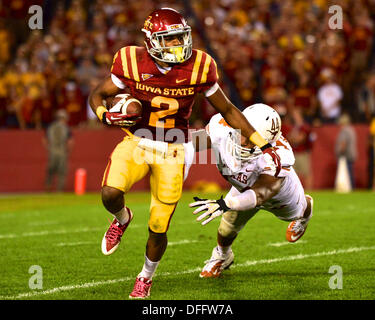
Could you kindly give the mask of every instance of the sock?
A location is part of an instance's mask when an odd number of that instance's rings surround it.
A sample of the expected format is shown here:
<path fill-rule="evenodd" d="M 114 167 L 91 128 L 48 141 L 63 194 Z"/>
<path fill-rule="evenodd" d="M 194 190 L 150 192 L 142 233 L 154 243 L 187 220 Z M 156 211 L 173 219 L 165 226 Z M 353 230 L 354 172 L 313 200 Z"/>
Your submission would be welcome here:
<path fill-rule="evenodd" d="M 160 261 L 154 262 L 153 262 L 147 258 L 146 254 L 145 257 L 145 262 L 142 270 L 138 276 L 139 277 L 144 277 L 151 280 L 155 272 Z"/>
<path fill-rule="evenodd" d="M 217 250 L 220 255 L 226 255 L 229 251 L 231 247 L 232 246 L 223 247 L 219 245 L 217 245 Z"/>
<path fill-rule="evenodd" d="M 126 211 L 125 207 L 118 211 L 118 212 L 113 214 L 117 220 L 118 220 L 121 225 L 123 225 L 127 223 L 130 217 L 127 210 Z"/>

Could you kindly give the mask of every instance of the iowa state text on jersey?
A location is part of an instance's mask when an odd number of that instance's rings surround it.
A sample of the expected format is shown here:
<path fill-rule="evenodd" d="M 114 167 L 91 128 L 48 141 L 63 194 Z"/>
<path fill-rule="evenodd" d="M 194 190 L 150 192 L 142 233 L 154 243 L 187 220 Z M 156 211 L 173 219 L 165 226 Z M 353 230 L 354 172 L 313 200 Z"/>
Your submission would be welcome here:
<path fill-rule="evenodd" d="M 191 58 L 183 63 L 173 65 L 172 69 L 165 74 L 160 71 L 144 47 L 127 46 L 121 49 L 115 54 L 111 72 L 123 82 L 133 96 L 142 102 L 142 121 L 129 129 L 136 135 L 168 142 L 186 142 L 188 138 L 189 119 L 196 94 L 205 91 L 214 85 L 218 79 L 217 67 L 214 59 L 204 52 L 199 50 L 194 50 Z M 149 136 L 144 135 L 146 128 Z"/>

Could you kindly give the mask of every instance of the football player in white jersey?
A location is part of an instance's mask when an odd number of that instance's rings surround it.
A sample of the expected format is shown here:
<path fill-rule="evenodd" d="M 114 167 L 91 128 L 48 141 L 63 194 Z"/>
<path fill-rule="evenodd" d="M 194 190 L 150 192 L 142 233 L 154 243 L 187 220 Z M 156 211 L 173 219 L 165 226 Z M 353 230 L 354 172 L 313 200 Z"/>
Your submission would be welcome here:
<path fill-rule="evenodd" d="M 286 239 L 290 242 L 294 242 L 302 237 L 312 216 L 313 206 L 313 200 L 311 196 L 305 195 L 303 187 L 293 168 L 295 160 L 291 146 L 281 134 L 281 120 L 277 112 L 272 108 L 264 104 L 259 103 L 246 108 L 243 113 L 252 126 L 271 144 L 276 148 L 281 160 L 282 168 L 279 175 L 275 178 L 273 169 L 267 166 L 260 149 L 247 143 L 246 139 L 228 125 L 219 113 L 213 116 L 200 139 L 194 139 L 192 143 L 197 151 L 203 150 L 209 147 L 213 148 L 220 173 L 231 183 L 232 187 L 225 197 L 217 200 L 201 199 L 195 196 L 194 201 L 188 206 L 196 208 L 194 214 L 201 213 L 197 219 L 204 225 L 211 221 L 218 216 L 222 216 L 217 235 L 217 246 L 213 249 L 211 258 L 207 261 L 199 276 L 206 278 L 217 277 L 233 263 L 234 257 L 231 246 L 240 231 L 253 216 L 261 209 L 271 212 L 278 218 L 285 221 L 290 221 L 286 233 Z"/>

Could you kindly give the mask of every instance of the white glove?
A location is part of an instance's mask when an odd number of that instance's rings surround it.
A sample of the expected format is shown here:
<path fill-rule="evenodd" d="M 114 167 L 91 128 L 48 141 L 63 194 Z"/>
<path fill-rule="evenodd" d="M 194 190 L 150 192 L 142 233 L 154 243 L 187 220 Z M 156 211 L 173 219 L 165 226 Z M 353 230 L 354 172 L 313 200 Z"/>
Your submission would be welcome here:
<path fill-rule="evenodd" d="M 196 214 L 201 212 L 205 210 L 208 210 L 201 215 L 195 220 L 200 221 L 206 218 L 208 218 L 202 222 L 202 226 L 208 223 L 217 217 L 221 216 L 224 212 L 229 211 L 230 209 L 225 202 L 225 201 L 222 196 L 220 199 L 216 200 L 201 199 L 197 197 L 194 197 L 195 202 L 189 204 L 189 207 L 198 207 L 194 212 L 193 210 L 193 214 Z"/>

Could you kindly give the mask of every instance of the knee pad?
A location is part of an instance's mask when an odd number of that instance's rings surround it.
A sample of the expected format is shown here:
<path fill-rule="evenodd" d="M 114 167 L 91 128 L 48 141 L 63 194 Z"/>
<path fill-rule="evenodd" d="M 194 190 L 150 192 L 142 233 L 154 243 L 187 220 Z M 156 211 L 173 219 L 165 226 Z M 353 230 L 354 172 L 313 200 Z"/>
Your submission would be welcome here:
<path fill-rule="evenodd" d="M 243 226 L 237 227 L 235 223 L 237 216 L 237 212 L 233 211 L 227 211 L 223 216 L 220 223 L 218 230 L 219 233 L 224 237 L 232 238 L 236 236 Z"/>
<path fill-rule="evenodd" d="M 177 203 L 171 204 L 167 204 L 159 202 L 155 202 L 153 201 L 151 205 L 150 216 L 148 223 L 149 229 L 155 233 L 164 233 L 168 230 L 170 222 L 177 205 Z"/>

